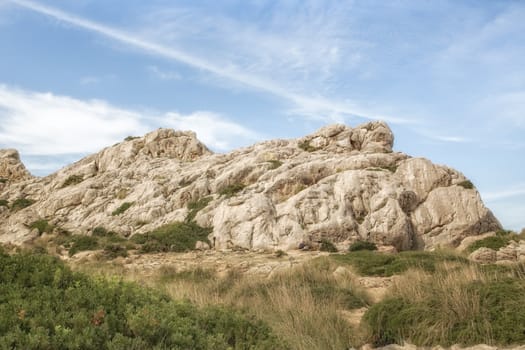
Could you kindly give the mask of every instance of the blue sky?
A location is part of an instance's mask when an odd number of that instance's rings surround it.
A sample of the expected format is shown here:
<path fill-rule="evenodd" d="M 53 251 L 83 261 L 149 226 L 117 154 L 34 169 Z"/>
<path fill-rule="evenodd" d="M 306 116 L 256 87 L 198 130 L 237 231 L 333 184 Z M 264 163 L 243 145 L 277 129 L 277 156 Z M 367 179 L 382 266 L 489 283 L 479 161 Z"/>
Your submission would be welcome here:
<path fill-rule="evenodd" d="M 96 0 L 56 1 L 0 0 L 0 147 L 17 148 L 33 174 L 44 175 L 130 135 L 139 135 L 159 127 L 195 130 L 201 140 L 218 153 L 266 139 L 299 137 L 331 122 L 353 125 L 376 119 L 386 120 L 396 134 L 395 150 L 454 167 L 471 179 L 505 227 L 517 230 L 525 226 L 525 12 L 525 1 L 443 1 L 401 1 L 261 0 L 181 1 Z"/>

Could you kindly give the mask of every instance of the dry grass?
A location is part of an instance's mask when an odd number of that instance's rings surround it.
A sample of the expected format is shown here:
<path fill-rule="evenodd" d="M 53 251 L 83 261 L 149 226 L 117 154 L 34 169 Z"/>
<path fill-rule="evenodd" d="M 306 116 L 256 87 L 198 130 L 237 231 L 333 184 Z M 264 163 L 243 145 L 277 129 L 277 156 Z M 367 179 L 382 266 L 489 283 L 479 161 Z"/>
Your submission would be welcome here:
<path fill-rule="evenodd" d="M 395 282 L 388 299 L 372 307 L 364 317 L 369 326 L 370 340 L 377 345 L 406 341 L 420 346 L 434 346 L 438 344 L 448 346 L 458 343 L 466 345 L 481 344 L 511 345 L 514 341 L 522 341 L 524 334 L 519 332 L 525 325 L 525 317 L 521 316 L 525 310 L 523 304 L 523 292 L 525 285 L 521 269 L 510 268 L 487 271 L 479 265 L 473 264 L 468 265 L 451 262 L 442 262 L 432 274 L 419 269 L 411 269 Z"/>
<path fill-rule="evenodd" d="M 88 264 L 84 263 L 78 267 L 85 272 L 108 276 L 124 276 L 125 279 L 138 281 L 165 292 L 175 299 L 185 299 L 200 306 L 213 305 L 224 305 L 243 310 L 268 323 L 277 336 L 290 345 L 292 349 L 311 350 L 320 349 L 345 349 L 362 343 L 357 330 L 350 326 L 342 311 L 361 307 L 369 303 L 367 295 L 355 285 L 352 276 L 343 274 L 334 276 L 333 272 L 337 266 L 327 259 L 318 259 L 270 277 L 244 274 L 233 269 L 219 275 L 213 270 L 199 268 L 187 271 L 180 271 L 174 266 L 163 266 L 150 275 L 143 270 L 126 269 L 116 263 L 93 262 Z"/>

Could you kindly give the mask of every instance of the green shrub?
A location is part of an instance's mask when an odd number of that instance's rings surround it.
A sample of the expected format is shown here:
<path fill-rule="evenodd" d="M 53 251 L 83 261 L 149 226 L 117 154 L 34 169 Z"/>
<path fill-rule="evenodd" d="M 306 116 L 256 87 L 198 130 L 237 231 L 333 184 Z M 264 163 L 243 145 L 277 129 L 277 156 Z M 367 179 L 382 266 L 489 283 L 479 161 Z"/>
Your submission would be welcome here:
<path fill-rule="evenodd" d="M 122 245 L 118 244 L 110 243 L 112 244 L 106 244 L 104 247 L 103 252 L 103 256 L 108 259 L 114 259 L 118 257 L 127 257 L 128 255 L 128 251 L 126 247 Z"/>
<path fill-rule="evenodd" d="M 128 209 L 135 203 L 131 202 L 124 202 L 122 205 L 112 212 L 111 216 L 116 216 L 120 215 L 126 211 Z"/>
<path fill-rule="evenodd" d="M 323 302 L 327 300 L 337 300 L 341 308 L 348 310 L 356 309 L 367 306 L 367 303 L 361 298 L 355 294 L 355 292 L 348 288 L 342 288 L 333 283 L 328 283 L 316 284 L 312 284 L 310 287 L 311 292 L 313 297 L 319 302 Z"/>
<path fill-rule="evenodd" d="M 466 250 L 469 253 L 473 252 L 478 249 L 483 247 L 492 249 L 497 250 L 508 245 L 512 239 L 513 240 L 518 241 L 520 237 L 511 231 L 506 231 L 502 230 L 497 232 L 495 236 L 485 238 L 477 241 L 471 244 Z"/>
<path fill-rule="evenodd" d="M 182 252 L 194 249 L 197 241 L 203 241 L 209 244 L 208 235 L 212 232 L 212 228 L 204 228 L 198 225 L 194 222 L 178 222 L 162 226 L 151 232 L 144 234 L 136 234 L 130 239 L 135 243 L 140 245 L 140 251 L 144 253 L 163 252 Z"/>
<path fill-rule="evenodd" d="M 94 236 L 103 237 L 108 235 L 108 232 L 104 227 L 100 226 L 96 226 L 92 231 L 92 235 Z"/>
<path fill-rule="evenodd" d="M 73 272 L 59 260 L 45 255 L 0 255 L 0 348 L 5 349 L 200 349 L 246 349 L 263 350 L 287 348 L 271 332 L 266 324 L 225 307 L 210 307 L 198 308 L 186 302 L 174 302 L 164 295 L 148 289 L 141 288 L 135 284 L 101 279 L 91 279 L 80 273 Z"/>
<path fill-rule="evenodd" d="M 300 142 L 298 145 L 299 148 L 307 152 L 313 152 L 318 150 L 318 149 L 310 144 L 310 142 L 305 140 L 305 141 Z"/>
<path fill-rule="evenodd" d="M 8 179 L 6 178 L 0 178 L 0 183 L 3 183 L 1 184 L 6 183 L 8 182 Z"/>
<path fill-rule="evenodd" d="M 375 243 L 371 242 L 358 240 L 350 245 L 349 250 L 350 252 L 364 250 L 372 251 L 377 250 L 377 247 Z"/>
<path fill-rule="evenodd" d="M 187 204 L 188 212 L 188 213 L 184 221 L 188 223 L 193 221 L 198 212 L 206 207 L 213 198 L 211 197 L 205 197 L 195 201 L 190 202 Z"/>
<path fill-rule="evenodd" d="M 17 211 L 25 208 L 28 207 L 34 203 L 34 201 L 30 199 L 24 198 L 21 198 L 17 199 L 12 203 L 11 208 L 12 211 Z"/>
<path fill-rule="evenodd" d="M 131 141 L 139 138 L 141 137 L 133 136 L 128 136 L 123 140 L 126 141 Z"/>
<path fill-rule="evenodd" d="M 232 184 L 225 187 L 219 191 L 219 194 L 228 198 L 232 197 L 237 193 L 241 191 L 245 188 L 245 185 L 241 183 L 235 183 L 237 184 Z"/>
<path fill-rule="evenodd" d="M 365 250 L 361 251 L 356 251 L 345 254 L 331 256 L 339 263 L 353 265 L 361 275 L 370 276 L 381 276 L 386 277 L 405 272 L 410 268 L 419 268 L 429 272 L 435 271 L 437 264 L 444 262 L 455 262 L 463 264 L 469 264 L 468 259 L 457 255 L 441 252 L 406 251 L 395 254 L 385 254 Z"/>
<path fill-rule="evenodd" d="M 283 163 L 282 161 L 278 160 L 268 160 L 270 161 L 266 161 L 271 164 L 270 165 L 269 169 L 272 170 L 279 168 Z"/>
<path fill-rule="evenodd" d="M 326 239 L 322 239 L 320 243 L 320 251 L 331 252 L 336 252 L 338 251 L 334 244 L 330 241 Z"/>
<path fill-rule="evenodd" d="M 69 187 L 67 186 L 75 185 L 80 183 L 85 179 L 80 175 L 70 175 L 64 182 L 62 185 L 62 188 Z"/>
<path fill-rule="evenodd" d="M 53 225 L 49 224 L 47 220 L 43 219 L 35 221 L 34 222 L 30 224 L 29 228 L 32 229 L 37 229 L 39 233 L 40 236 L 44 233 L 50 233 L 53 231 L 54 227 Z"/>
<path fill-rule="evenodd" d="M 457 185 L 462 187 L 466 189 L 474 189 L 474 187 L 473 183 L 469 180 L 465 180 L 461 182 L 457 184 Z"/>
<path fill-rule="evenodd" d="M 8 207 L 9 207 L 9 203 L 8 200 L 2 199 L 0 199 L 0 208 L 1 206 Z"/>
<path fill-rule="evenodd" d="M 274 255 L 276 256 L 274 257 L 280 258 L 288 255 L 285 251 L 278 249 L 280 250 L 275 251 Z"/>
<path fill-rule="evenodd" d="M 525 301 L 525 280 L 505 279 L 500 280 L 465 282 L 461 290 L 465 298 L 471 295 L 472 299 L 464 300 L 464 304 L 458 303 L 460 305 L 470 305 L 462 311 L 451 309 L 449 305 L 443 305 L 447 295 L 447 291 L 439 289 L 432 280 L 424 284 L 422 290 L 424 294 L 418 298 L 396 297 L 387 299 L 371 307 L 366 313 L 362 321 L 370 327 L 373 345 L 380 346 L 393 343 L 407 342 L 420 346 L 434 346 L 438 344 L 444 346 L 459 344 L 470 346 L 482 343 L 503 346 L 520 344 L 525 341 Z M 456 298 L 459 296 L 448 295 L 449 298 Z"/>
<path fill-rule="evenodd" d="M 74 235 L 76 236 L 71 236 L 72 240 L 71 241 L 71 246 L 69 249 L 69 255 L 72 256 L 78 252 L 83 251 L 91 250 L 95 250 L 99 248 L 99 242 L 97 238 L 92 236 L 78 235 Z"/>

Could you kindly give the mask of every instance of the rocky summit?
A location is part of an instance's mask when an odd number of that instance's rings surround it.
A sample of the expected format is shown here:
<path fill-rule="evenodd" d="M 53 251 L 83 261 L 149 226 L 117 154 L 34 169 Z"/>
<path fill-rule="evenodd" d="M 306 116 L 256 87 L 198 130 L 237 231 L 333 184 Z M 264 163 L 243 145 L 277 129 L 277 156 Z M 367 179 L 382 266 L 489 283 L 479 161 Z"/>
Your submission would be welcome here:
<path fill-rule="evenodd" d="M 464 238 L 500 229 L 500 223 L 484 205 L 475 187 L 460 172 L 422 158 L 415 158 L 392 150 L 394 137 L 389 127 L 383 122 L 370 122 L 353 128 L 343 125 L 330 125 L 299 139 L 266 141 L 225 154 L 213 153 L 197 139 L 195 133 L 161 129 L 137 138 L 129 137 L 120 143 L 102 150 L 43 178 L 30 177 L 15 150 L 0 150 L 0 242 L 22 243 L 38 236 L 38 230 L 29 228 L 38 220 L 46 220 L 57 229 L 67 230 L 75 234 L 90 235 L 95 227 L 103 227 L 125 236 L 148 232 L 163 225 L 179 221 L 195 221 L 199 226 L 212 228 L 209 238 L 210 245 L 216 249 L 295 249 L 301 244 L 314 247 L 323 240 L 328 240 L 342 250 L 359 239 L 401 250 L 432 249 L 441 246 L 458 246 Z M 199 242 L 201 248 L 207 248 L 207 243 Z"/>

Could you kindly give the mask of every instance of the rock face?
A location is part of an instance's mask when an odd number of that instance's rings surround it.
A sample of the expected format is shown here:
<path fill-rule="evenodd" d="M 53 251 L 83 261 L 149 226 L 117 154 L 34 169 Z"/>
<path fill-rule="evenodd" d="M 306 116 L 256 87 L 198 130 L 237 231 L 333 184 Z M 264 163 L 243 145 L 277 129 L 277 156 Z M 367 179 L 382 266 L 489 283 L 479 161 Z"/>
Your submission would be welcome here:
<path fill-rule="evenodd" d="M 16 182 L 27 179 L 31 178 L 31 176 L 20 159 L 18 151 L 11 149 L 6 149 L 4 150 L 0 150 L 0 178 L 3 183 L 8 181 L 12 182 Z"/>
<path fill-rule="evenodd" d="M 46 219 L 57 226 L 79 234 L 89 234 L 94 227 L 101 226 L 126 236 L 149 231 L 164 224 L 184 220 L 188 214 L 187 204 L 209 196 L 206 206 L 195 214 L 194 220 L 200 225 L 214 228 L 209 238 L 215 248 L 278 249 L 296 248 L 300 242 L 314 243 L 326 238 L 342 249 L 358 239 L 394 246 L 398 250 L 435 248 L 440 245 L 457 245 L 466 237 L 500 229 L 500 224 L 483 204 L 477 191 L 462 185 L 467 180 L 461 173 L 421 158 L 411 158 L 404 154 L 392 151 L 394 137 L 388 126 L 380 122 L 371 122 L 353 128 L 343 125 L 332 125 L 297 140 L 275 140 L 263 142 L 225 154 L 214 154 L 197 140 L 194 133 L 160 129 L 137 139 L 128 140 L 103 150 L 44 178 L 25 178 L 0 190 L 0 198 L 12 202 L 19 198 L 31 199 L 35 203 L 24 209 L 16 211 L 0 208 L 0 241 L 19 243 L 33 237 L 27 225 L 38 219 Z M 118 215 L 112 215 L 123 203 L 131 203 L 130 208 Z"/>
<path fill-rule="evenodd" d="M 497 250 L 489 248 L 480 248 L 473 252 L 469 255 L 469 259 L 481 263 L 517 263 L 515 262 L 525 263 L 525 241 L 516 239 L 515 241 L 510 241 L 508 245 Z"/>

